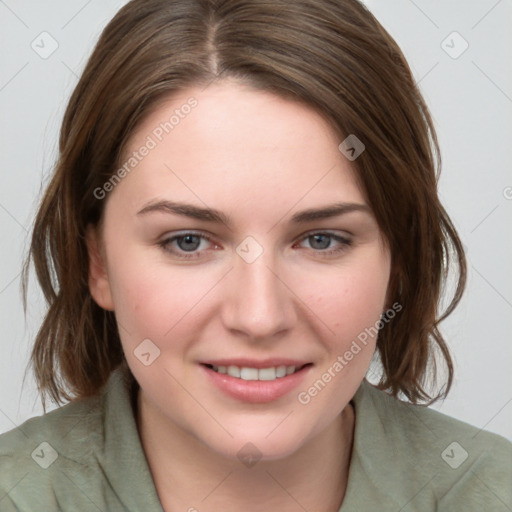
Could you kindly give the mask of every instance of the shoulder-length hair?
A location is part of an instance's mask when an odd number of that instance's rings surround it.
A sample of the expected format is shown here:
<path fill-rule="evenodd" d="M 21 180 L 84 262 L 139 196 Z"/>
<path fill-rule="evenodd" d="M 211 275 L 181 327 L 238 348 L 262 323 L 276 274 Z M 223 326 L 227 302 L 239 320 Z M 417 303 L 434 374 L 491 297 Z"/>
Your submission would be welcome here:
<path fill-rule="evenodd" d="M 352 163 L 392 255 L 392 271 L 388 288 L 390 303 L 398 302 L 404 309 L 378 333 L 377 350 L 382 370 L 378 387 L 414 403 L 434 401 L 447 395 L 453 379 L 453 363 L 438 325 L 458 304 L 465 286 L 466 266 L 463 248 L 455 229 L 438 198 L 439 149 L 430 114 L 400 48 L 369 11 L 355 0 L 132 0 L 121 9 L 104 30 L 69 101 L 60 132 L 58 161 L 37 213 L 30 248 L 23 270 L 23 293 L 26 307 L 28 273 L 31 259 L 49 307 L 36 339 L 30 358 L 44 406 L 47 394 L 56 403 L 97 394 L 115 368 L 125 363 L 114 313 L 101 309 L 92 299 L 88 285 L 88 257 L 85 241 L 86 227 L 100 223 L 105 202 L 93 192 L 107 182 L 118 168 L 127 141 L 144 116 L 163 99 L 174 92 L 229 77 L 313 107 L 340 133 L 340 142 L 352 133 L 365 144 L 365 151 Z M 453 266 L 457 276 L 451 301 L 443 312 L 438 309 L 448 270 Z M 447 370 L 441 391 L 433 398 L 427 386 L 437 381 L 436 353 L 440 353 Z"/>

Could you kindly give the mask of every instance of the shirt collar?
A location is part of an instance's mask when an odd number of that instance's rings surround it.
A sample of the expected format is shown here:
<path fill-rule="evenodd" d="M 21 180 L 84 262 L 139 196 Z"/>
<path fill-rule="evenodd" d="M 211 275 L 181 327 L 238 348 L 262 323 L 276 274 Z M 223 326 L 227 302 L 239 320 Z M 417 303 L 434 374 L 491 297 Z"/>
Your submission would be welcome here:
<path fill-rule="evenodd" d="M 123 365 L 112 373 L 104 390 L 104 448 L 102 465 L 109 483 L 127 510 L 143 510 L 147 512 L 163 512 L 139 436 L 135 418 L 133 404 L 136 388 L 136 381 L 127 367 Z"/>

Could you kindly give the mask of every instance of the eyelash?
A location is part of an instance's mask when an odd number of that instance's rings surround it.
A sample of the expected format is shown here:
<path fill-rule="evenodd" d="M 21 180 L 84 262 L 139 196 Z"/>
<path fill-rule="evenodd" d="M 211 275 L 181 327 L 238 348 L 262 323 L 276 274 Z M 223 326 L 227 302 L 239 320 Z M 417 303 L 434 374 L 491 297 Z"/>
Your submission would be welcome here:
<path fill-rule="evenodd" d="M 168 249 L 172 242 L 190 236 L 197 236 L 211 243 L 211 238 L 208 234 L 201 232 L 188 231 L 162 240 L 158 244 L 165 252 L 169 252 L 181 259 L 187 260 L 200 258 L 203 251 L 193 252 L 177 252 L 174 250 Z M 327 231 L 314 231 L 306 234 L 298 241 L 301 242 L 315 235 L 324 235 L 328 236 L 333 240 L 338 242 L 342 245 L 336 249 L 328 250 L 329 249 L 321 250 L 310 249 L 323 257 L 327 257 L 342 253 L 345 250 L 352 245 L 352 241 L 346 238 Z"/>

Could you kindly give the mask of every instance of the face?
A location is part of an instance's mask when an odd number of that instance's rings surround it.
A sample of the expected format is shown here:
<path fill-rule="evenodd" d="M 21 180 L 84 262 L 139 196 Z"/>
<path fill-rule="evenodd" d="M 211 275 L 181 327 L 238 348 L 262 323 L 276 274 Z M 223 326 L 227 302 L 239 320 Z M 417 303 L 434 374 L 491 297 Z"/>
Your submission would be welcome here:
<path fill-rule="evenodd" d="M 233 457 L 249 441 L 269 460 L 290 455 L 324 431 L 341 413 L 361 383 L 374 351 L 376 339 L 368 335 L 362 344 L 360 334 L 377 323 L 385 307 L 390 268 L 390 255 L 351 164 L 337 148 L 342 139 L 318 113 L 306 106 L 226 80 L 206 88 L 192 88 L 170 97 L 146 118 L 130 139 L 125 160 L 138 151 L 137 162 L 107 196 L 101 237 L 103 259 L 91 273 L 90 286 L 94 298 L 104 308 L 114 310 L 128 364 L 141 387 L 140 399 L 149 413 L 226 457 Z"/>

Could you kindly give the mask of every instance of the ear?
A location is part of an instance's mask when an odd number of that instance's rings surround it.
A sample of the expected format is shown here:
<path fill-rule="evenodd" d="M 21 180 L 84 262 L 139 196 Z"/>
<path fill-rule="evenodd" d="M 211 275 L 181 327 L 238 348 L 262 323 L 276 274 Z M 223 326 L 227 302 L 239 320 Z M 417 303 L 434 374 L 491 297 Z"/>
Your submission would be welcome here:
<path fill-rule="evenodd" d="M 109 279 L 106 266 L 106 260 L 102 244 L 99 230 L 95 226 L 89 225 L 86 231 L 86 242 L 89 260 L 89 266 L 88 281 L 90 293 L 97 304 L 101 307 L 106 310 L 114 311 L 114 305 L 112 297 Z"/>

